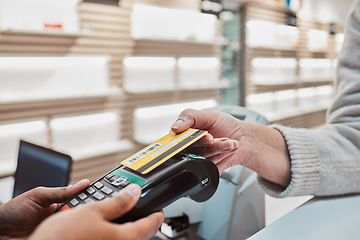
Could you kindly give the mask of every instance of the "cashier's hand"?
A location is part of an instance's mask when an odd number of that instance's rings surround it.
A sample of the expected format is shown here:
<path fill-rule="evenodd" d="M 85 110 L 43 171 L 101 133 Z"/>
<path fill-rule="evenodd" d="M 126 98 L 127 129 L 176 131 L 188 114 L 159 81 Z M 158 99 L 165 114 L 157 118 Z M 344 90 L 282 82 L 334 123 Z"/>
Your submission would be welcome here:
<path fill-rule="evenodd" d="M 163 212 L 158 212 L 136 221 L 122 224 L 118 224 L 109 222 L 119 217 L 134 207 L 140 196 L 141 190 L 139 186 L 135 184 L 131 184 L 113 197 L 94 203 L 90 203 L 65 211 L 55 214 L 43 222 L 35 231 L 30 238 L 30 240 L 56 240 L 60 239 L 73 240 L 86 240 L 90 239 L 95 240 L 102 239 L 106 240 L 111 239 L 131 240 L 138 239 L 148 239 L 156 233 L 164 219 Z"/>
<path fill-rule="evenodd" d="M 192 152 L 205 157 L 215 163 L 221 173 L 226 169 L 235 165 L 240 164 L 253 170 L 263 177 L 268 180 L 286 187 L 290 181 L 290 162 L 286 145 L 283 137 L 280 132 L 275 129 L 259 124 L 241 121 L 228 114 L 220 112 L 208 110 L 201 110 L 185 109 L 178 117 L 178 118 L 172 126 L 172 131 L 179 133 L 191 128 L 207 130 L 209 134 L 206 135 L 193 145 Z"/>
<path fill-rule="evenodd" d="M 59 204 L 65 201 L 85 188 L 89 185 L 89 180 L 83 180 L 78 183 L 70 187 L 50 188 L 38 187 L 20 195 L 0 207 L 0 239 L 26 239 L 42 221 L 54 213 Z"/>

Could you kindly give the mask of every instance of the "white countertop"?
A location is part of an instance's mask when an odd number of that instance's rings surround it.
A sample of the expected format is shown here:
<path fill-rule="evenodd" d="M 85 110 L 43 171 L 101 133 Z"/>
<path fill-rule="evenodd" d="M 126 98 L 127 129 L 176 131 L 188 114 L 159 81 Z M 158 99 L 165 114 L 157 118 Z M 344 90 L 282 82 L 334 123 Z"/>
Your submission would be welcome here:
<path fill-rule="evenodd" d="M 315 198 L 291 212 L 249 238 L 249 240 L 268 239 L 282 239 L 293 240 L 297 239 L 306 240 L 312 239 L 316 240 L 323 239 L 329 240 L 334 239 L 360 239 L 360 195 L 348 195 L 348 196 L 321 198 Z"/>

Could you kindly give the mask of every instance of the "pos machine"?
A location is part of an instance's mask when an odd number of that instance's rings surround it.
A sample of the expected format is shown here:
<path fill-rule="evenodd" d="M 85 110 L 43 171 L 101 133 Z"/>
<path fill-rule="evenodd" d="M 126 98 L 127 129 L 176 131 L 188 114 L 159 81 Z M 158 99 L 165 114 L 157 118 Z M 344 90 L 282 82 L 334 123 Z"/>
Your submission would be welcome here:
<path fill-rule="evenodd" d="M 256 174 L 252 171 L 239 165 L 226 170 L 220 177 L 216 165 L 200 156 L 181 151 L 196 141 L 206 134 L 206 131 L 191 128 L 182 133 L 176 134 L 172 132 L 126 159 L 122 161 L 120 165 L 95 181 L 86 189 L 70 199 L 59 207 L 57 211 L 66 211 L 80 205 L 102 200 L 111 197 L 132 182 L 139 185 L 143 190 L 139 201 L 132 210 L 114 221 L 118 223 L 133 221 L 164 208 L 166 219 L 157 235 L 152 239 L 204 239 L 208 240 L 229 239 L 245 239 L 264 227 L 265 223 L 264 208 L 264 195 L 257 185 Z M 267 120 L 261 115 L 242 107 L 234 106 L 218 106 L 211 110 L 226 112 L 241 120 L 267 124 Z"/>
<path fill-rule="evenodd" d="M 193 240 L 204 239 L 208 240 L 229 239 L 239 240 L 248 238 L 261 229 L 265 227 L 265 195 L 259 187 L 256 180 L 257 176 L 254 171 L 239 165 L 228 169 L 220 176 L 219 185 L 217 190 L 210 200 L 202 203 L 198 203 L 185 198 L 179 200 L 164 209 L 165 215 L 165 221 L 161 228 L 161 232 L 158 236 L 158 239 L 186 239 Z M 267 125 L 268 121 L 265 117 L 255 112 L 240 106 L 221 105 L 208 110 L 225 112 L 243 121 L 254 122 Z"/>
<path fill-rule="evenodd" d="M 137 220 L 162 209 L 178 199 L 184 197 L 188 197 L 197 202 L 202 202 L 208 200 L 215 192 L 218 186 L 219 180 L 219 173 L 215 164 L 200 156 L 183 152 L 182 150 L 205 135 L 206 131 L 191 128 L 181 133 L 177 134 L 173 132 L 168 133 L 167 135 L 122 161 L 119 166 L 102 176 L 94 182 L 86 189 L 74 196 L 59 207 L 57 211 L 66 211 L 81 205 L 103 200 L 112 197 L 131 183 L 137 184 L 141 187 L 142 193 L 139 200 L 134 207 L 124 215 L 112 221 L 120 224 L 121 223 Z"/>

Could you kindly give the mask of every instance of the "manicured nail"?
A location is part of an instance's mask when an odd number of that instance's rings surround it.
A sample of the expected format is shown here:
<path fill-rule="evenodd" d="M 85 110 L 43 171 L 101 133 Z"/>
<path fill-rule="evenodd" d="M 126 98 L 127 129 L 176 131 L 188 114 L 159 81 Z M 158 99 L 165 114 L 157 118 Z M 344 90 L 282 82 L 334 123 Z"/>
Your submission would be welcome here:
<path fill-rule="evenodd" d="M 180 119 L 178 119 L 172 126 L 171 128 L 174 129 L 179 129 L 184 123 L 184 121 Z"/>
<path fill-rule="evenodd" d="M 129 195 L 131 195 L 133 197 L 137 197 L 139 194 L 139 186 L 136 184 L 130 184 L 130 185 L 125 188 L 125 189 Z"/>

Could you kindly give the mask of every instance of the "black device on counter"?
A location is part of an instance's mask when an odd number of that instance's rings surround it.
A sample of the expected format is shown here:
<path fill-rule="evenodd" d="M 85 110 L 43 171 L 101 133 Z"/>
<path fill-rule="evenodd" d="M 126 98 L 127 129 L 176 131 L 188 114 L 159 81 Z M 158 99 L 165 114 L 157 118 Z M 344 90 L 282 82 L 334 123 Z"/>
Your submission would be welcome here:
<path fill-rule="evenodd" d="M 187 196 L 198 202 L 202 202 L 208 200 L 216 191 L 219 181 L 219 171 L 214 163 L 199 156 L 180 152 L 167 160 L 148 173 L 144 174 L 121 165 L 103 176 L 90 185 L 87 189 L 78 194 L 59 207 L 57 211 L 63 211 L 80 205 L 86 203 L 103 200 L 112 196 L 131 183 L 137 184 L 141 186 L 142 192 L 141 196 L 134 208 L 124 215 L 113 221 L 119 223 L 133 221 L 158 211 L 180 198 Z"/>
<path fill-rule="evenodd" d="M 17 166 L 14 176 L 13 198 L 29 190 L 39 186 L 52 187 L 60 187 L 68 185 L 69 181 L 69 176 L 71 171 L 72 159 L 69 155 L 32 143 L 20 139 L 19 148 Z"/>

